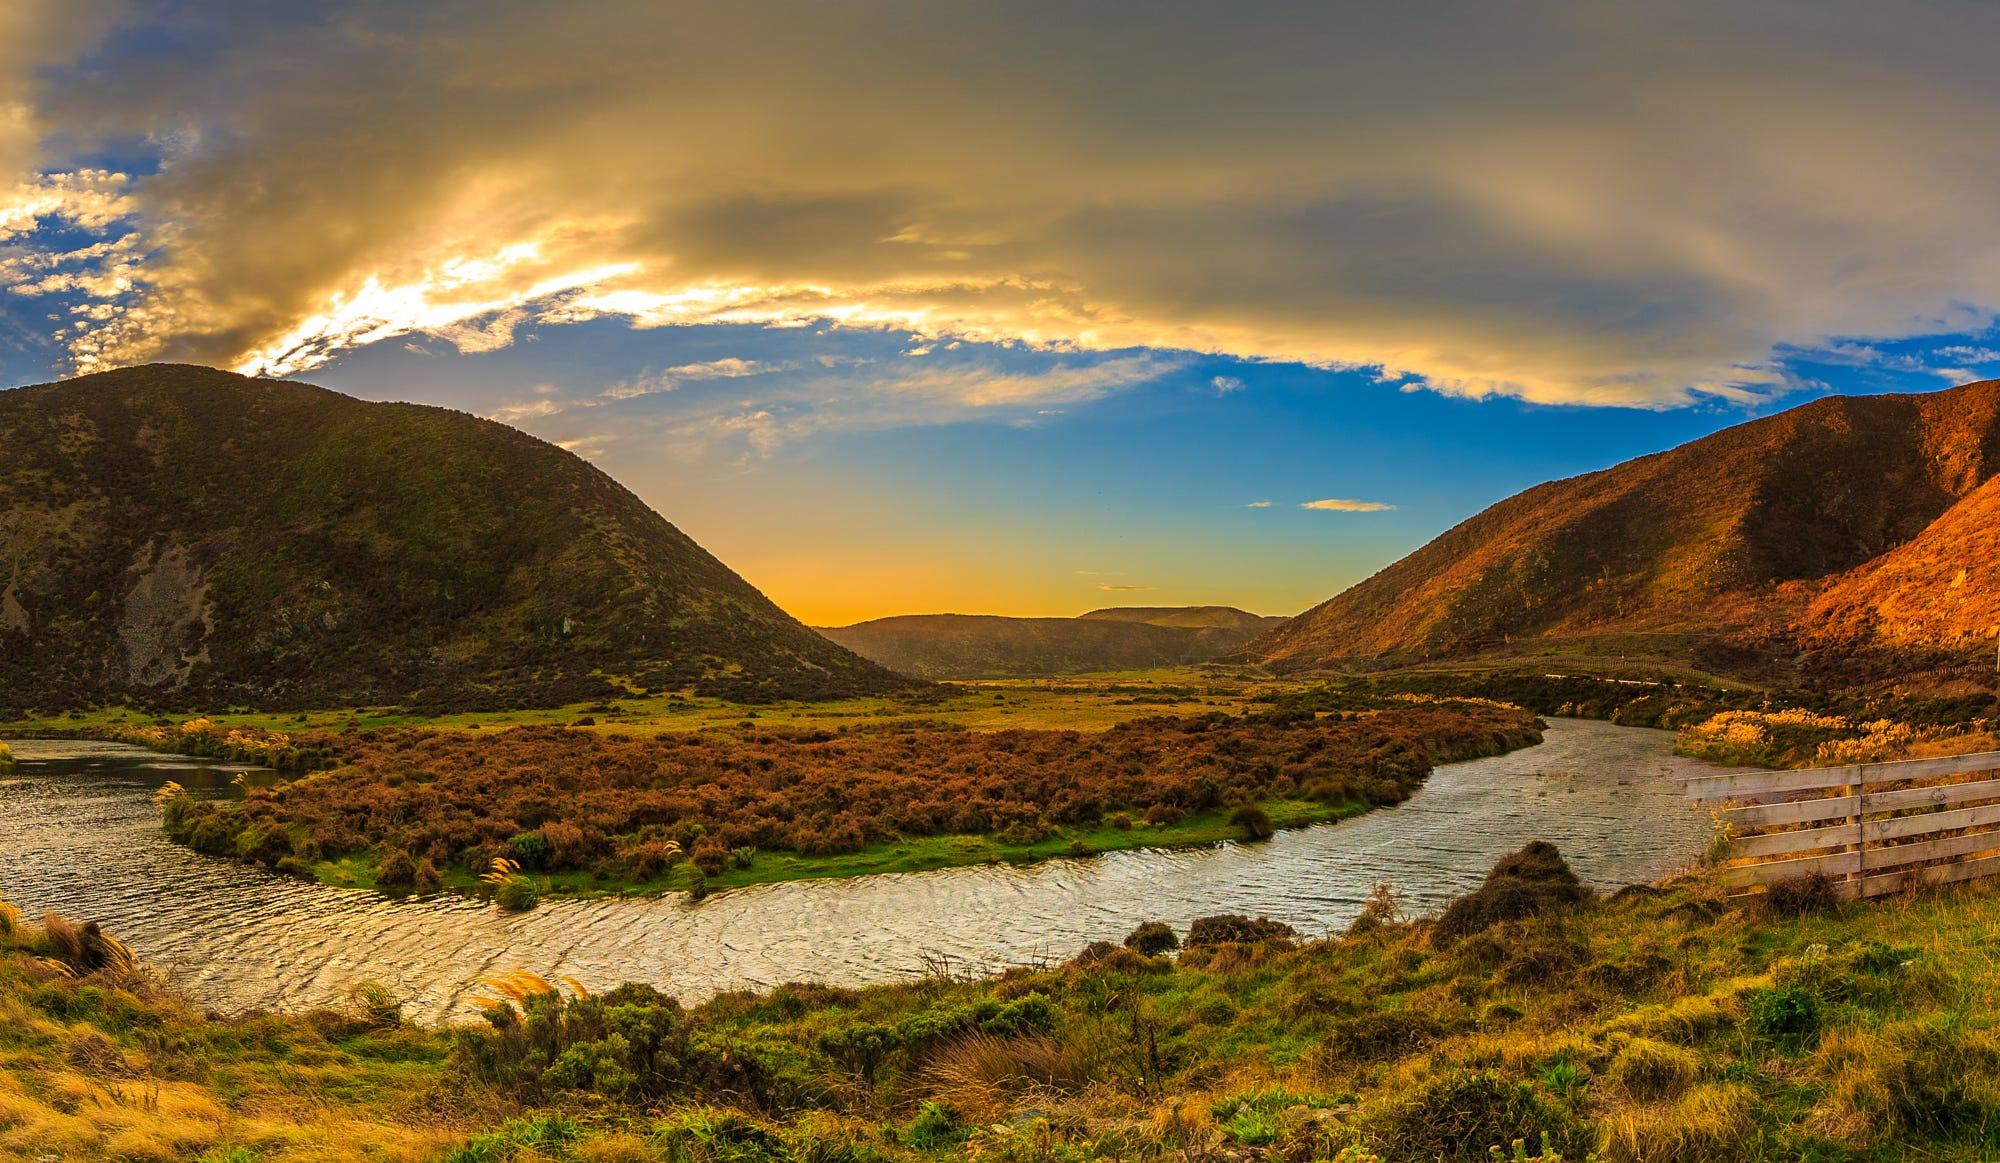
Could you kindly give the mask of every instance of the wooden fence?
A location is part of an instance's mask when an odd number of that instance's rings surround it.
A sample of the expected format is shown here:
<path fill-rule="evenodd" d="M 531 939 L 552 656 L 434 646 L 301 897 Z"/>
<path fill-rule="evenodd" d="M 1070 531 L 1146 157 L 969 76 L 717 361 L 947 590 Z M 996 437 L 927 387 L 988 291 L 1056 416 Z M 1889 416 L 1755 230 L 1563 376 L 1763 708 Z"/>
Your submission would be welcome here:
<path fill-rule="evenodd" d="M 1935 884 L 2000 875 L 2000 751 L 1977 754 L 1794 771 L 1767 771 L 1694 777 L 1684 781 L 1688 799 L 1713 806 L 1728 835 L 1726 860 L 1718 872 L 1719 882 L 1741 894 L 1815 873 L 1829 877 L 1844 895 L 1870 897 L 1896 892 L 1911 884 Z"/>

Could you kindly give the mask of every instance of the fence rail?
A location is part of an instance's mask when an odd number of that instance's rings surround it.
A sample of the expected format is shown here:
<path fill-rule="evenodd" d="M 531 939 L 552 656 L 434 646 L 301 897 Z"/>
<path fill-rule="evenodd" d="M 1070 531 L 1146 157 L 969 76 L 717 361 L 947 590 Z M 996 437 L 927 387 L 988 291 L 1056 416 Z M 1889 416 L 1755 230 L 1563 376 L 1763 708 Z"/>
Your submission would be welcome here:
<path fill-rule="evenodd" d="M 1793 771 L 1764 771 L 1692 777 L 1684 781 L 1687 798 L 1711 806 L 1730 837 L 1718 881 L 1742 895 L 1806 875 L 1827 875 L 1843 895 L 1869 897 L 1898 891 L 1908 886 L 2000 876 L 2000 751 Z"/>

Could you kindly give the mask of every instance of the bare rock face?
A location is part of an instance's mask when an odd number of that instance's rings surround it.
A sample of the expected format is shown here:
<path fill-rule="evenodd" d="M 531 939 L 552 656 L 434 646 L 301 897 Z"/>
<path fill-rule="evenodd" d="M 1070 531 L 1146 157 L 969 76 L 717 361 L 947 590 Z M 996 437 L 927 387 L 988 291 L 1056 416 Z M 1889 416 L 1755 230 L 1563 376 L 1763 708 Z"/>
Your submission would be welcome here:
<path fill-rule="evenodd" d="M 151 540 L 136 553 L 130 570 L 134 581 L 125 601 L 118 637 L 124 649 L 126 680 L 138 686 L 179 688 L 186 685 L 196 666 L 208 661 L 207 640 L 215 629 L 213 605 L 208 597 L 209 583 L 204 571 L 194 564 L 184 546 L 171 545 L 161 552 Z"/>
<path fill-rule="evenodd" d="M 19 573 L 18 568 L 4 590 L 0 590 L 0 632 L 11 632 L 23 635 L 31 634 L 33 629 L 32 619 L 18 600 Z"/>

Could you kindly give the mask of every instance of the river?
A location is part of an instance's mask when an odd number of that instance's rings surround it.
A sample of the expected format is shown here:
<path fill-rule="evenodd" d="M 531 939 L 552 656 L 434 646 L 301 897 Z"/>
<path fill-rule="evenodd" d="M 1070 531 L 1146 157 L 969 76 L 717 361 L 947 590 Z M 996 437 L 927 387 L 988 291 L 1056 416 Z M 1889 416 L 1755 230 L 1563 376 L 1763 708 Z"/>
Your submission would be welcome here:
<path fill-rule="evenodd" d="M 219 793 L 241 768 L 98 742 L 14 740 L 18 769 L 0 777 L 0 892 L 33 916 L 46 909 L 102 923 L 202 1004 L 221 1011 L 294 1009 L 336 1003 L 356 981 L 381 982 L 419 1019 L 463 1015 L 479 976 L 518 967 L 599 989 L 628 980 L 650 982 L 691 1002 L 719 991 L 804 980 L 853 985 L 907 978 L 942 960 L 969 973 L 1070 956 L 1091 940 L 1118 939 L 1145 919 L 1175 924 L 1222 911 L 1271 916 L 1312 935 L 1345 927 L 1378 881 L 1392 883 L 1411 911 L 1426 912 L 1477 886 L 1496 857 L 1534 838 L 1557 842 L 1579 874 L 1602 890 L 1657 879 L 1693 861 L 1711 834 L 1706 817 L 1683 802 L 1675 776 L 1716 768 L 1672 754 L 1672 734 L 1579 720 L 1550 720 L 1545 743 L 1509 754 L 1440 767 L 1407 803 L 1339 823 L 1283 832 L 1269 841 L 1194 850 L 1124 852 L 1024 867 L 982 867 L 761 886 L 718 893 L 695 905 L 680 899 L 549 901 L 522 915 L 454 896 L 401 901 L 304 882 L 194 853 L 165 840 L 148 797 L 165 780 Z"/>

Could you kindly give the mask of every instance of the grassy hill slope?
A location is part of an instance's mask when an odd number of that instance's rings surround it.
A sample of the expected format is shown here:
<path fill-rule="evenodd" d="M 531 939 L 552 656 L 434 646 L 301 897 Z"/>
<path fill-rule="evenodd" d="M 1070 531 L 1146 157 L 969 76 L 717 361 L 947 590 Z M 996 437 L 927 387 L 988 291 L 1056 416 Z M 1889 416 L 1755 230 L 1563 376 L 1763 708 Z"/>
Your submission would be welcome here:
<path fill-rule="evenodd" d="M 1656 641 L 1673 653 L 1742 636 L 1769 636 L 1805 613 L 1819 587 L 1915 539 L 2000 468 L 2000 382 L 1988 381 L 1930 394 L 1827 398 L 1595 473 L 1543 484 L 1494 505 L 1375 575 L 1251 644 L 1243 654 L 1285 671 L 1357 660 L 1391 664 L 1476 654 L 1535 640 L 1581 642 L 1614 635 L 1631 650 Z"/>
<path fill-rule="evenodd" d="M 1818 636 L 1830 639 L 1941 646 L 1970 641 L 1985 648 L 2000 629 L 2000 477 L 1992 478 L 1948 510 L 1917 537 L 1837 580 L 1814 600 L 1803 623 Z"/>
<path fill-rule="evenodd" d="M 811 633 L 609 477 L 570 453 L 500 424 L 440 408 L 361 401 L 300 383 L 254 380 L 200 367 L 149 365 L 0 393 L 0 654 L 0 708 L 68 706 L 128 698 L 180 706 L 299 706 L 394 702 L 457 707 L 555 704 L 614 690 L 608 679 L 743 698 L 844 696 L 893 688 L 905 681 Z"/>

